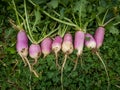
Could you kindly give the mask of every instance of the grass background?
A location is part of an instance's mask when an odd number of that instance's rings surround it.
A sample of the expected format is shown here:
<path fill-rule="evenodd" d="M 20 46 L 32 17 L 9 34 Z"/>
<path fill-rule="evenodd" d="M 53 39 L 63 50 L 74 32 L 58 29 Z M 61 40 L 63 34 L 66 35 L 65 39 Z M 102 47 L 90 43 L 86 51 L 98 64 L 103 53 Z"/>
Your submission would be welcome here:
<path fill-rule="evenodd" d="M 35 69 L 39 74 L 40 76 L 41 77 L 37 78 L 29 71 L 28 67 L 24 67 L 24 65 L 19 55 L 17 54 L 15 46 L 16 44 L 16 39 L 17 31 L 12 28 L 8 21 L 8 17 L 15 18 L 15 15 L 13 15 L 13 11 L 9 10 L 8 3 L 7 5 L 6 0 L 2 0 L 1 2 L 0 9 L 1 7 L 0 16 L 0 89 L 3 90 L 54 90 L 61 90 L 60 75 L 60 71 L 56 68 L 55 63 L 55 57 L 53 53 L 52 53 L 45 58 L 40 57 L 36 66 L 35 65 Z M 74 59 L 76 58 L 75 51 L 68 57 L 64 70 L 64 88 L 67 90 L 92 90 L 90 89 L 97 90 L 105 90 L 107 87 L 107 79 L 106 74 L 104 70 L 104 68 L 102 64 L 95 54 L 93 53 L 85 47 L 83 53 L 81 57 L 83 61 L 83 63 L 81 67 L 80 59 L 77 67 L 76 71 L 75 71 L 71 73 L 71 71 L 74 65 Z M 114 29 L 114 27 L 109 30 L 110 25 L 106 27 L 105 37 L 103 45 L 99 50 L 102 57 L 107 67 L 109 73 L 111 86 L 110 85 L 110 90 L 119 90 L 120 88 L 120 52 L 120 37 L 119 32 L 120 34 L 120 28 L 119 23 Z M 59 54 L 59 63 L 61 64 L 63 59 L 64 59 L 62 51 Z M 94 29 L 94 30 L 88 32 L 94 33 L 92 32 L 94 32 L 97 27 L 96 25 Z M 32 62 L 32 58 L 29 58 L 30 62 Z M 74 37 L 74 32 L 73 35 Z"/>

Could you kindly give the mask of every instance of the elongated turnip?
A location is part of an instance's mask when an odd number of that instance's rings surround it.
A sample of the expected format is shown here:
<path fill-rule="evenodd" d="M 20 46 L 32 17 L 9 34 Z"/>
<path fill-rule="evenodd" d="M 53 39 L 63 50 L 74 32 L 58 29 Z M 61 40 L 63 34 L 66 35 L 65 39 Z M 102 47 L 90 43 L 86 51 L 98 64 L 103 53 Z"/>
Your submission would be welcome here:
<path fill-rule="evenodd" d="M 108 90 L 110 85 L 110 84 L 108 70 L 107 72 L 107 68 L 104 62 L 99 53 L 97 49 L 98 49 L 102 46 L 104 38 L 105 30 L 105 28 L 100 26 L 99 26 L 95 32 L 94 39 L 95 37 L 96 44 L 96 48 L 95 52 L 99 59 L 102 63 L 104 67 L 108 80 Z"/>
<path fill-rule="evenodd" d="M 27 63 L 28 64 L 30 71 L 34 73 L 36 77 L 38 77 L 37 73 L 33 70 L 27 58 L 28 52 L 28 40 L 26 32 L 24 30 L 20 30 L 17 35 L 17 41 L 16 48 L 23 61 L 26 67 Z"/>
<path fill-rule="evenodd" d="M 73 70 L 75 70 L 77 66 L 79 56 L 82 54 L 84 45 L 85 33 L 82 31 L 77 31 L 75 34 L 74 47 L 77 51 L 77 56 L 75 64 Z"/>
<path fill-rule="evenodd" d="M 53 41 L 52 46 L 52 50 L 54 51 L 56 59 L 56 66 L 60 67 L 58 63 L 58 53 L 61 49 L 62 45 L 62 37 L 60 36 L 56 36 Z"/>
<path fill-rule="evenodd" d="M 67 58 L 67 56 L 73 52 L 73 42 L 72 35 L 70 33 L 66 33 L 68 34 L 65 34 L 64 39 L 62 45 L 62 51 L 64 52 L 65 56 L 61 69 L 61 80 L 62 90 L 63 90 L 63 71 Z"/>
<path fill-rule="evenodd" d="M 95 41 L 95 40 L 91 34 L 88 33 L 87 34 L 85 34 L 85 45 L 86 45 L 86 47 L 91 49 L 94 50 L 95 53 L 95 52 L 99 59 L 100 59 L 101 62 L 101 61 L 104 67 L 108 79 L 108 86 L 109 86 L 109 75 L 108 75 L 108 72 L 106 66 L 99 53 L 96 49 L 96 48 L 98 49 L 102 44 L 103 43 L 103 38 L 104 38 L 104 29 L 99 27 L 97 30 L 95 34 L 98 35 L 98 36 L 95 36 L 97 40 Z M 100 38 L 100 37 L 98 37 L 98 36 L 103 36 Z M 99 34 L 102 34 L 102 35 L 99 35 Z M 96 45 L 98 45 L 97 47 Z M 96 43 L 98 43 L 96 44 Z M 97 41 L 97 42 L 96 42 Z M 100 42 L 99 41 L 100 41 Z"/>
<path fill-rule="evenodd" d="M 29 53 L 30 57 L 34 59 L 35 60 L 33 64 L 34 66 L 37 62 L 37 59 L 40 57 L 41 53 L 41 49 L 39 44 L 31 44 L 29 48 Z"/>
<path fill-rule="evenodd" d="M 18 32 L 17 37 L 17 42 L 16 46 L 18 53 L 19 53 L 25 57 L 28 55 L 28 39 L 25 31 L 23 30 L 22 30 Z"/>
<path fill-rule="evenodd" d="M 23 63 L 24 61 L 25 67 L 27 65 L 25 59 L 23 58 L 27 57 L 28 53 L 28 39 L 25 31 L 24 30 L 20 30 L 17 35 L 17 40 L 16 47 L 18 54 L 22 57 Z"/>
<path fill-rule="evenodd" d="M 95 37 L 96 43 L 96 47 L 97 49 L 101 47 L 103 43 L 105 31 L 105 28 L 103 27 L 98 27 L 96 31 L 95 32 L 94 39 Z"/>
<path fill-rule="evenodd" d="M 45 38 L 41 43 L 41 48 L 43 55 L 44 53 L 44 58 L 49 54 L 50 54 L 52 46 L 52 39 L 50 38 Z"/>
<path fill-rule="evenodd" d="M 91 34 L 87 33 L 85 35 L 85 45 L 87 48 L 94 49 L 96 48 L 96 42 L 94 38 Z"/>

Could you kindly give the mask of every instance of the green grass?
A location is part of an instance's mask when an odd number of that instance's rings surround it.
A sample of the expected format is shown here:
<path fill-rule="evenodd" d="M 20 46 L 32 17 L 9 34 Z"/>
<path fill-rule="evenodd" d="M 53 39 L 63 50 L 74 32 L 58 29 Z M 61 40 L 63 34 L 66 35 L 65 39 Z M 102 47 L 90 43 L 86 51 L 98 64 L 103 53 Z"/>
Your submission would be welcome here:
<path fill-rule="evenodd" d="M 0 12 L 2 13 L 0 16 L 0 90 L 61 90 L 61 83 L 60 79 L 61 77 L 60 70 L 57 69 L 55 63 L 55 57 L 53 52 L 45 58 L 44 59 L 42 54 L 38 60 L 38 63 L 36 64 L 34 68 L 39 75 L 39 78 L 36 78 L 33 73 L 30 72 L 28 66 L 24 67 L 24 62 L 23 64 L 22 60 L 16 51 L 16 36 L 18 31 L 12 28 L 8 21 L 8 17 L 9 17 L 15 20 L 15 15 L 12 13 L 14 13 L 7 3 L 6 0 L 2 0 L 0 7 L 2 7 L 1 11 Z M 96 55 L 90 50 L 89 50 L 85 47 L 82 55 L 78 62 L 78 63 L 77 67 L 75 71 L 72 71 L 72 70 L 74 66 L 74 61 L 76 57 L 76 53 L 75 49 L 74 51 L 68 58 L 65 66 L 64 69 L 63 76 L 64 74 L 63 81 L 64 90 L 106 90 L 108 85 L 106 73 L 102 64 Z M 105 37 L 104 42 L 102 46 L 99 50 L 101 56 L 105 63 L 106 64 L 110 79 L 110 90 L 119 90 L 120 88 L 120 45 L 119 40 L 120 42 L 120 37 L 119 32 L 120 34 L 120 28 L 119 24 L 111 28 L 110 26 L 113 25 L 114 21 L 107 26 L 106 27 Z M 53 0 L 49 4 L 47 8 L 50 6 L 51 11 L 52 10 L 51 6 L 52 7 L 57 11 L 59 12 L 59 9 L 65 5 L 62 6 L 61 4 L 57 6 L 57 2 L 53 2 L 55 1 Z M 95 21 L 93 21 L 88 27 L 88 32 L 92 33 L 92 35 L 97 27 L 97 26 Z M 61 50 L 59 54 L 59 63 L 61 66 L 64 58 L 64 55 Z M 115 3 L 113 4 L 109 3 L 109 5 L 118 7 L 118 12 L 119 10 L 120 12 L 120 7 L 116 6 L 118 5 Z M 69 28 L 69 31 L 71 31 L 74 37 L 75 30 L 74 32 L 73 28 Z M 39 5 L 43 6 L 47 1 L 39 3 Z M 31 64 L 34 61 L 28 56 L 28 58 Z M 65 7 L 61 9 L 68 9 L 67 14 L 71 10 Z M 51 19 L 47 17 L 48 18 L 44 20 L 52 21 Z M 105 3 L 104 0 L 100 0 L 101 2 L 99 3 Z M 102 12 L 102 8 L 99 8 L 101 11 Z M 99 4 L 103 7 L 105 6 L 103 5 Z M 83 62 L 81 63 L 81 57 Z M 115 21 L 119 20 L 119 18 L 116 20 Z M 70 0 L 71 2 L 72 4 L 72 0 Z M 55 7 L 54 5 L 53 3 L 55 3 Z M 20 11 L 21 13 L 24 11 Z M 119 12 L 117 15 L 119 16 Z M 42 25 L 44 24 L 43 22 Z"/>
<path fill-rule="evenodd" d="M 12 33 L 9 35 L 11 36 L 9 39 L 7 38 L 3 40 L 7 42 L 5 43 L 3 42 L 2 44 L 6 44 L 0 48 L 2 53 L 0 55 L 2 55 L 0 59 L 1 59 L 0 62 L 0 86 L 1 90 L 11 89 L 14 90 L 18 89 L 27 90 L 31 88 L 33 90 L 49 90 L 47 89 L 54 90 L 61 90 L 60 77 L 60 70 L 59 72 L 55 65 L 55 58 L 53 54 L 53 53 L 49 55 L 44 59 L 43 60 L 42 56 L 40 57 L 36 66 L 35 65 L 35 70 L 40 74 L 39 78 L 36 78 L 32 72 L 31 74 L 28 67 L 24 67 L 24 65 L 20 57 L 15 50 L 15 46 L 13 37 L 17 36 L 16 35 Z M 74 65 L 73 60 L 74 60 L 76 56 L 74 53 L 70 55 L 68 59 L 67 60 L 64 71 L 64 88 L 67 90 L 78 90 L 76 89 L 89 90 L 93 89 L 96 90 L 101 90 L 106 89 L 107 85 L 107 79 L 106 74 L 102 65 L 102 64 L 97 57 L 97 56 L 90 51 L 85 48 L 82 56 L 83 63 L 81 68 L 81 66 L 80 59 L 76 70 L 77 71 L 75 71 L 71 73 L 72 70 Z M 108 36 L 105 36 L 105 40 L 103 45 L 100 50 L 101 54 L 102 57 L 108 68 L 108 72 L 109 72 L 111 87 L 110 85 L 110 90 L 116 90 L 120 89 L 115 85 L 119 85 L 120 81 L 120 63 L 119 54 L 118 52 L 120 51 L 119 46 L 120 44 L 118 43 L 120 37 L 115 35 L 108 34 Z M 60 53 L 59 58 L 59 63 L 61 63 L 63 59 L 63 53 Z M 8 28 L 6 31 L 12 31 L 15 33 L 13 28 L 12 30 Z M 32 59 L 30 58 L 29 59 L 32 63 Z M 69 73 L 71 75 L 68 77 Z"/>

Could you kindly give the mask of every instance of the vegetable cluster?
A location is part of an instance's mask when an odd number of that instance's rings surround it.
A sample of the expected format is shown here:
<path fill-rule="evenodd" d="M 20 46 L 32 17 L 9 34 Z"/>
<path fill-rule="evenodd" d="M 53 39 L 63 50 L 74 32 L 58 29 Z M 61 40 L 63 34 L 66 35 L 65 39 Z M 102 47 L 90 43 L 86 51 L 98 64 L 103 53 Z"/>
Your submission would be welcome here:
<path fill-rule="evenodd" d="M 74 7 L 73 11 L 72 11 L 70 16 L 65 14 L 63 17 L 57 12 L 55 10 L 51 11 L 50 12 L 48 8 L 41 8 L 41 7 L 30 0 L 28 4 L 32 4 L 35 8 L 35 10 L 31 15 L 30 11 L 27 11 L 27 9 L 26 0 L 24 0 L 24 14 L 23 16 L 17 11 L 16 6 L 14 0 L 12 0 L 12 4 L 13 4 L 16 16 L 17 25 L 10 21 L 10 22 L 14 27 L 14 28 L 19 30 L 17 37 L 16 48 L 18 53 L 22 59 L 25 65 L 25 66 L 29 66 L 30 71 L 34 73 L 36 77 L 40 77 L 34 69 L 35 64 L 36 65 L 39 58 L 45 58 L 52 52 L 54 52 L 56 61 L 55 60 L 56 66 L 57 68 L 58 66 L 58 70 L 61 70 L 61 82 L 62 90 L 63 90 L 63 70 L 67 59 L 69 55 L 73 53 L 76 49 L 76 56 L 74 64 L 73 71 L 75 71 L 77 67 L 78 59 L 82 56 L 84 47 L 86 47 L 96 54 L 102 63 L 104 67 L 107 76 L 108 84 L 108 90 L 110 84 L 108 71 L 106 66 L 99 53 L 99 48 L 103 45 L 105 33 L 105 27 L 114 20 L 115 20 L 116 17 L 112 17 L 111 18 L 112 14 L 109 19 L 107 16 L 109 10 L 107 9 L 102 12 L 102 14 L 104 14 L 102 19 L 100 19 L 101 11 L 100 14 L 95 15 L 95 13 L 93 10 L 93 14 L 89 12 L 88 13 L 91 16 L 87 17 L 87 13 L 87 12 L 83 10 L 84 5 L 91 3 L 86 0 L 83 0 L 79 1 L 79 5 L 76 3 L 74 4 L 79 6 L 75 8 L 74 5 L 68 7 Z M 98 28 L 92 33 L 88 32 L 89 28 L 88 27 L 91 22 L 93 23 L 94 22 L 98 23 Z M 41 18 L 41 12 L 44 17 L 42 19 L 48 20 L 46 19 L 50 18 L 51 22 L 46 22 L 44 25 L 42 22 L 43 29 L 42 27 L 42 32 L 39 32 L 39 23 L 40 25 L 42 21 Z M 59 53 L 61 50 L 64 54 L 64 59 L 62 64 L 59 64 Z M 31 64 L 28 59 L 28 54 L 35 61 Z M 31 19 L 32 20 L 35 19 L 34 23 L 30 23 Z M 34 34 L 34 32 L 37 32 L 37 35 Z M 70 28 L 73 31 L 69 31 Z M 71 17 L 71 19 L 69 18 L 67 17 Z M 22 22 L 22 23 L 19 22 L 23 21 Z M 52 23 L 53 25 L 50 24 Z M 36 36 L 38 35 L 39 37 Z M 81 62 L 82 64 L 82 59 Z"/>

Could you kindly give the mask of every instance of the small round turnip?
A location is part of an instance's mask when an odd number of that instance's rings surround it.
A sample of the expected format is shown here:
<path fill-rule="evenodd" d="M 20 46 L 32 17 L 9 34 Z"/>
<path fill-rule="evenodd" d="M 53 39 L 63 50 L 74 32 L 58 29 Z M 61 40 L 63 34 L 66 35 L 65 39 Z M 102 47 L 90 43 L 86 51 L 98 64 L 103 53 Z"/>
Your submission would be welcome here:
<path fill-rule="evenodd" d="M 94 49 L 96 48 L 96 42 L 94 38 L 91 34 L 87 33 L 85 35 L 85 45 L 87 48 Z"/>
<path fill-rule="evenodd" d="M 29 53 L 30 57 L 34 59 L 35 60 L 33 64 L 34 66 L 37 62 L 37 59 L 40 57 L 41 53 L 41 49 L 39 44 L 31 44 L 29 48 Z"/>
<path fill-rule="evenodd" d="M 53 41 L 52 46 L 52 50 L 54 51 L 56 59 L 56 66 L 60 67 L 58 63 L 58 53 L 61 49 L 62 43 L 62 37 L 58 36 L 56 36 Z"/>
<path fill-rule="evenodd" d="M 52 46 L 52 39 L 50 38 L 45 38 L 41 43 L 41 48 L 43 55 L 44 53 L 44 58 L 49 54 L 50 54 Z"/>

